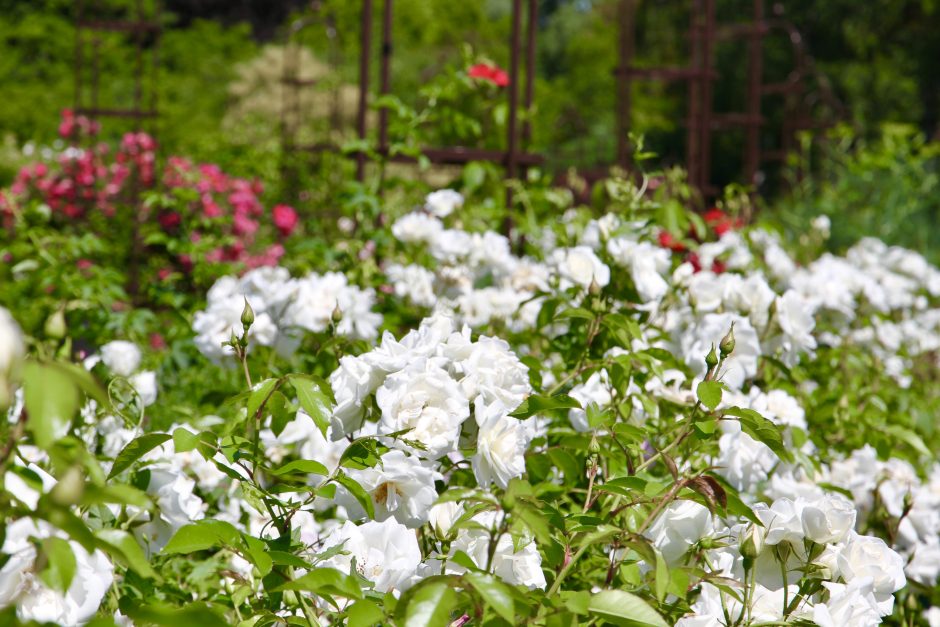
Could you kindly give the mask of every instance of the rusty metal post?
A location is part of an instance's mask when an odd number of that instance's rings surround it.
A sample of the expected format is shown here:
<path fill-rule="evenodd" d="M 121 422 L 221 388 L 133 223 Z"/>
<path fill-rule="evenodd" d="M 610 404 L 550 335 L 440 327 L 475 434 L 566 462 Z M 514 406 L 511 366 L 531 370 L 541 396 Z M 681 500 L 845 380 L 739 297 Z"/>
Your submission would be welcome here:
<path fill-rule="evenodd" d="M 361 20 L 361 35 L 359 96 L 357 126 L 358 134 L 360 141 L 365 142 L 367 135 L 367 114 L 371 48 L 373 5 L 373 0 L 363 0 L 363 6 Z M 362 182 L 365 176 L 366 154 L 361 148 L 357 154 L 357 161 L 356 176 L 358 181 Z"/>
<path fill-rule="evenodd" d="M 518 174 L 517 162 L 518 156 L 518 106 L 519 70 L 520 43 L 522 0 L 513 0 L 512 11 L 512 24 L 510 44 L 510 61 L 508 98 L 509 114 L 507 129 L 508 134 L 506 160 L 506 179 L 515 179 Z M 507 185 L 506 196 L 507 209 L 512 206 L 512 189 Z"/>
<path fill-rule="evenodd" d="M 763 69 L 763 52 L 762 48 L 765 25 L 764 20 L 764 5 L 763 0 L 754 0 L 753 7 L 753 21 L 748 43 L 748 69 L 747 108 L 748 124 L 746 128 L 746 137 L 744 171 L 746 183 L 753 186 L 757 183 L 757 174 L 760 162 L 761 92 Z"/>
<path fill-rule="evenodd" d="M 523 122 L 522 135 L 523 144 L 527 150 L 532 138 L 532 128 L 531 119 L 534 96 L 534 85 L 536 73 L 536 35 L 538 15 L 538 0 L 529 0 L 528 9 L 526 68 L 526 81 L 524 101 L 525 111 L 525 117 Z"/>
<path fill-rule="evenodd" d="M 704 16 L 703 35 L 701 41 L 702 46 L 701 107 L 701 114 L 700 129 L 701 137 L 699 146 L 700 154 L 700 183 L 699 188 L 704 196 L 711 195 L 711 143 L 713 100 L 713 55 L 715 39 L 715 0 L 704 0 Z"/>
<path fill-rule="evenodd" d="M 704 65 L 702 58 L 702 28 L 703 0 L 694 0 L 691 14 L 689 34 L 690 56 L 690 68 L 691 72 L 688 83 L 687 133 L 686 154 L 686 163 L 689 181 L 691 185 L 698 187 L 700 183 L 701 135 L 700 124 L 701 120 L 702 84 L 700 73 Z"/>
<path fill-rule="evenodd" d="M 635 26 L 636 4 L 635 0 L 621 0 L 618 7 L 619 37 L 619 64 L 616 71 L 617 97 L 617 164 L 624 168 L 629 167 L 631 160 L 629 134 L 631 123 L 632 101 L 630 68 L 632 64 L 635 51 Z"/>
<path fill-rule="evenodd" d="M 380 96 L 390 94 L 390 63 L 392 52 L 393 0 L 384 0 L 382 45 L 381 50 L 380 83 Z M 388 151 L 388 108 L 382 107 L 379 111 L 379 142 L 380 150 Z"/>

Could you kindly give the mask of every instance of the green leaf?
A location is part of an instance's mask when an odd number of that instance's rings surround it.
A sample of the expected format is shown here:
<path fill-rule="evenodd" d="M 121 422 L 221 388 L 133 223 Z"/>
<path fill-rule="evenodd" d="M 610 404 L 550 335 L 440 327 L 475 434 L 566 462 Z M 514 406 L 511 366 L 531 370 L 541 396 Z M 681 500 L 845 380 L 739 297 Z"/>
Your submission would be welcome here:
<path fill-rule="evenodd" d="M 66 592 L 72 583 L 77 567 L 77 562 L 73 551 L 68 541 L 57 537 L 50 537 L 42 540 L 42 549 L 47 561 L 46 566 L 40 574 L 40 578 L 52 589 L 62 592 Z"/>
<path fill-rule="evenodd" d="M 188 452 L 196 448 L 201 441 L 199 434 L 195 433 L 188 429 L 180 427 L 173 431 L 172 437 L 174 444 L 174 449 L 176 453 Z"/>
<path fill-rule="evenodd" d="M 268 401 L 266 408 L 271 416 L 271 429 L 275 436 L 279 436 L 290 422 L 294 419 L 295 415 L 291 410 L 287 397 L 279 391 L 274 391 Z"/>
<path fill-rule="evenodd" d="M 269 471 L 271 475 L 280 476 L 295 474 L 314 474 L 324 476 L 330 476 L 329 470 L 322 463 L 312 460 L 295 460 Z"/>
<path fill-rule="evenodd" d="M 724 410 L 723 414 L 738 417 L 742 430 L 753 438 L 765 444 L 779 457 L 784 461 L 789 462 L 793 460 L 791 452 L 785 447 L 780 428 L 755 410 L 737 407 L 732 407 Z"/>
<path fill-rule="evenodd" d="M 283 584 L 275 589 L 275 591 L 285 590 L 308 591 L 318 594 L 332 596 L 334 595 L 357 599 L 363 599 L 361 587 L 354 577 L 332 568 L 317 568 L 307 573 L 298 579 Z"/>
<path fill-rule="evenodd" d="M 227 522 L 215 520 L 202 520 L 195 523 L 185 525 L 176 532 L 161 552 L 165 554 L 186 554 L 221 546 L 233 546 L 237 544 L 241 534 L 234 526 Z"/>
<path fill-rule="evenodd" d="M 555 320 L 576 318 L 590 321 L 594 319 L 595 315 L 587 309 L 581 308 L 569 308 L 556 313 Z"/>
<path fill-rule="evenodd" d="M 344 486 L 364 509 L 370 519 L 375 519 L 374 506 L 370 496 L 365 491 L 360 484 L 350 477 L 341 473 L 334 478 L 334 480 Z"/>
<path fill-rule="evenodd" d="M 296 392 L 300 405 L 313 420 L 324 435 L 329 426 L 333 408 L 332 393 L 323 390 L 324 385 L 312 378 L 297 376 L 291 376 L 290 381 Z M 329 391 L 329 385 L 325 386 Z"/>
<path fill-rule="evenodd" d="M 364 599 L 354 603 L 347 611 L 347 627 L 371 627 L 378 623 L 383 623 L 385 618 L 385 613 L 372 600 Z"/>
<path fill-rule="evenodd" d="M 513 417 L 522 419 L 527 418 L 537 413 L 548 410 L 572 408 L 581 408 L 581 404 L 576 399 L 564 394 L 559 394 L 551 397 L 538 395 L 530 396 L 520 404 L 518 408 L 509 415 Z"/>
<path fill-rule="evenodd" d="M 697 387 L 697 398 L 711 411 L 715 410 L 720 403 L 722 398 L 722 384 L 717 381 L 701 381 Z"/>
<path fill-rule="evenodd" d="M 67 371 L 52 364 L 41 364 L 30 360 L 23 368 L 24 405 L 28 415 L 27 426 L 32 434 L 36 445 L 43 449 L 47 449 L 58 439 L 67 433 L 68 426 L 79 407 L 80 399 L 79 389 Z"/>
<path fill-rule="evenodd" d="M 486 604 L 490 607 L 500 616 L 511 623 L 514 621 L 515 607 L 511 589 L 507 585 L 490 574 L 470 571 L 462 576 L 481 596 Z"/>
<path fill-rule="evenodd" d="M 593 595 L 588 606 L 589 613 L 611 623 L 619 625 L 638 626 L 669 627 L 663 618 L 641 598 L 628 592 L 619 590 L 604 590 Z"/>
<path fill-rule="evenodd" d="M 410 627 L 436 627 L 449 624 L 451 612 L 457 604 L 457 595 L 447 582 L 439 579 L 433 579 L 417 586 L 406 593 L 405 597 L 399 601 L 399 607 L 403 607 L 401 624 Z"/>
<path fill-rule="evenodd" d="M 195 625 L 202 627 L 230 627 L 231 623 L 223 619 L 220 613 L 204 603 L 188 603 L 185 607 L 178 609 L 162 603 L 123 609 L 125 614 L 137 624 L 149 624 L 170 627 L 177 627 Z"/>
<path fill-rule="evenodd" d="M 257 568 L 261 576 L 264 577 L 270 573 L 273 567 L 273 561 L 271 557 L 266 551 L 266 545 L 262 540 L 243 533 L 242 537 L 245 547 L 244 553 L 246 558 Z"/>
<path fill-rule="evenodd" d="M 107 479 L 109 479 L 119 474 L 128 468 L 136 461 L 155 448 L 170 440 L 172 436 L 168 434 L 160 433 L 151 433 L 140 436 L 128 443 L 115 459 Z"/>
<path fill-rule="evenodd" d="M 888 434 L 894 436 L 901 441 L 907 444 L 916 451 L 920 456 L 931 457 L 931 453 L 920 436 L 908 429 L 898 424 L 892 424 L 884 427 L 883 431 Z"/>
<path fill-rule="evenodd" d="M 247 416 L 249 420 L 254 420 L 257 413 L 262 406 L 278 385 L 279 380 L 274 378 L 269 378 L 258 383 L 253 386 L 248 398 L 246 407 L 247 409 Z"/>
<path fill-rule="evenodd" d="M 109 553 L 117 553 L 118 560 L 123 562 L 138 574 L 146 578 L 153 578 L 157 576 L 136 539 L 128 532 L 116 529 L 105 529 L 97 532 L 96 536 L 109 546 L 105 548 L 113 547 L 114 551 Z"/>

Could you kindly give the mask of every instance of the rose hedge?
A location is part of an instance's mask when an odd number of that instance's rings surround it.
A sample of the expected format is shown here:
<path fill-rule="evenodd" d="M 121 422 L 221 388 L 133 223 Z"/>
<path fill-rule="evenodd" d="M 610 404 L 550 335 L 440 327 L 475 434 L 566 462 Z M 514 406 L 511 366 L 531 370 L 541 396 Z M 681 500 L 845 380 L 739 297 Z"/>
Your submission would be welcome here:
<path fill-rule="evenodd" d="M 354 251 L 345 263 L 285 263 L 218 279 L 185 322 L 185 338 L 147 348 L 101 331 L 87 347 L 73 307 L 62 307 L 28 334 L 20 330 L 17 302 L 0 311 L 0 405 L 9 409 L 0 454 L 3 535 L 0 554 L 0 618 L 63 624 L 346 625 L 588 624 L 665 625 L 940 625 L 940 471 L 937 428 L 940 272 L 915 253 L 865 238 L 841 256 L 817 253 L 829 226 L 816 220 L 802 242 L 790 243 L 720 212 L 687 213 L 664 193 L 616 180 L 607 187 L 609 212 L 599 217 L 571 209 L 559 219 L 525 221 L 512 238 L 466 225 L 480 222 L 474 204 L 452 189 L 436 192 L 383 228 L 333 243 L 333 249 Z"/>

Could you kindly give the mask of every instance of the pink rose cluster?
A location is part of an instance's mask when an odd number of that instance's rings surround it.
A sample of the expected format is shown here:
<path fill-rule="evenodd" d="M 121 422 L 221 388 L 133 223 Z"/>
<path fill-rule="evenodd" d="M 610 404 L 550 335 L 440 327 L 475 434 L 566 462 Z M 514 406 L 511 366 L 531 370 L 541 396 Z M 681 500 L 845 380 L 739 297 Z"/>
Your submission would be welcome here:
<path fill-rule="evenodd" d="M 90 148 L 79 147 L 80 143 L 89 144 L 99 131 L 98 123 L 65 109 L 59 129 L 59 134 L 73 145 L 61 152 L 54 163 L 38 162 L 22 168 L 9 190 L 0 192 L 0 218 L 7 229 L 11 226 L 14 208 L 23 201 L 39 199 L 63 222 L 68 223 L 98 214 L 109 218 L 114 217 L 120 204 L 132 201 L 132 190 L 166 189 L 188 189 L 196 192 L 199 200 L 146 213 L 142 222 L 175 237 L 185 238 L 194 243 L 210 236 L 226 242 L 206 253 L 204 261 L 210 263 L 233 263 L 248 268 L 276 264 L 285 251 L 282 241 L 274 242 L 260 253 L 256 251 L 256 236 L 263 222 L 273 224 L 280 241 L 290 236 L 299 224 L 297 212 L 288 205 L 276 205 L 269 213 L 259 198 L 264 189 L 261 183 L 231 176 L 214 164 L 193 164 L 188 158 L 169 156 L 161 177 L 157 177 L 156 142 L 145 132 L 125 133 L 114 153 L 108 144 L 99 142 Z M 192 270 L 193 260 L 187 255 L 180 255 L 176 261 L 183 271 Z"/>

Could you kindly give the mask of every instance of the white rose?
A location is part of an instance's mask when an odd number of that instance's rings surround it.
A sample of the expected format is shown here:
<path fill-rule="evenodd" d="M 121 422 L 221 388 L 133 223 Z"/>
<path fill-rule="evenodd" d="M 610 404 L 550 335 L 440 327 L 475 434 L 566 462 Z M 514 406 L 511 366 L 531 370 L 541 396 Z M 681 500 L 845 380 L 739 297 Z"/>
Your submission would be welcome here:
<path fill-rule="evenodd" d="M 471 460 L 475 476 L 481 487 L 487 488 L 493 482 L 505 490 L 511 478 L 520 477 L 525 473 L 525 453 L 529 443 L 525 425 L 518 420 L 507 415 L 507 409 L 498 401 L 486 407 L 479 399 L 475 405 L 475 416 L 479 426 L 477 441 L 477 452 Z"/>
<path fill-rule="evenodd" d="M 96 613 L 107 591 L 113 583 L 113 566 L 99 549 L 90 554 L 77 542 L 69 541 L 69 545 L 75 557 L 75 573 L 70 587 L 64 594 L 47 587 L 37 575 L 35 568 L 37 555 L 35 547 L 30 541 L 31 536 L 39 539 L 62 536 L 61 532 L 43 522 L 36 523 L 30 519 L 21 519 L 9 524 L 2 550 L 11 557 L 0 570 L 0 608 L 16 603 L 18 618 L 23 621 L 50 622 L 67 626 L 84 624 Z"/>
<path fill-rule="evenodd" d="M 375 520 L 383 521 L 391 517 L 410 528 L 416 528 L 428 521 L 429 512 L 438 495 L 435 486 L 435 481 L 442 481 L 443 477 L 436 469 L 436 464 L 420 460 L 396 449 L 384 455 L 378 465 L 370 468 L 348 471 L 348 475 L 358 482 L 370 497 L 374 506 Z M 356 508 L 357 502 L 350 497 L 345 499 L 343 503 L 349 510 Z"/>
<path fill-rule="evenodd" d="M 428 215 L 422 212 L 413 212 L 398 219 L 392 226 L 392 233 L 397 240 L 406 243 L 424 243 L 432 241 L 435 237 L 443 231 L 443 226 L 439 219 Z"/>
<path fill-rule="evenodd" d="M 511 585 L 522 585 L 530 589 L 545 589 L 546 581 L 541 568 L 541 559 L 534 541 L 528 541 L 517 550 L 512 536 L 507 533 L 500 535 L 490 563 L 489 556 L 489 550 L 491 535 L 487 529 L 495 528 L 498 523 L 498 515 L 494 511 L 476 515 L 473 519 L 485 528 L 460 529 L 457 537 L 451 544 L 451 556 L 459 550 L 466 553 L 479 568 L 486 568 L 489 562 L 492 573 Z M 446 567 L 446 574 L 461 574 L 467 570 L 449 560 Z"/>
<path fill-rule="evenodd" d="M 145 407 L 153 404 L 156 400 L 158 392 L 156 373 L 152 371 L 144 371 L 133 375 L 128 379 L 131 385 L 140 397 L 141 404 Z"/>
<path fill-rule="evenodd" d="M 780 498 L 773 502 L 770 507 L 759 503 L 752 509 L 764 526 L 766 532 L 764 541 L 766 545 L 775 545 L 785 541 L 795 545 L 801 544 L 804 536 L 801 514 L 803 503 L 801 499 L 794 501 L 788 498 Z"/>
<path fill-rule="evenodd" d="M 16 377 L 21 363 L 25 355 L 25 349 L 21 329 L 7 309 L 0 307 L 0 409 L 5 410 L 13 401 L 12 379 Z"/>
<path fill-rule="evenodd" d="M 141 360 L 141 353 L 138 347 L 132 342 L 117 340 L 108 343 L 101 347 L 100 351 L 102 360 L 111 372 L 116 376 L 129 377 L 138 370 Z"/>
<path fill-rule="evenodd" d="M 835 494 L 828 494 L 822 498 L 804 505 L 801 514 L 802 525 L 805 536 L 811 540 L 820 544 L 835 543 L 842 542 L 850 531 L 854 528 L 857 513 L 853 503 L 841 495 Z"/>
<path fill-rule="evenodd" d="M 870 580 L 863 579 L 847 585 L 830 582 L 822 582 L 823 586 L 829 591 L 829 600 L 825 603 L 818 603 L 813 607 L 812 621 L 821 627 L 841 627 L 850 625 L 854 627 L 873 627 L 881 624 L 880 612 L 872 594 L 872 584 Z"/>
<path fill-rule="evenodd" d="M 660 551 L 668 564 L 676 565 L 692 545 L 713 533 L 715 528 L 712 514 L 701 504 L 688 500 L 679 500 L 670 502 L 645 533 L 645 534 Z"/>
<path fill-rule="evenodd" d="M 512 351 L 508 342 L 499 338 L 480 336 L 477 341 L 469 344 L 461 351 L 461 359 L 453 365 L 457 375 L 465 375 L 459 382 L 467 398 L 474 399 L 478 396 L 486 403 L 498 401 L 511 410 L 516 408 L 532 391 L 528 375 L 528 369 Z"/>
<path fill-rule="evenodd" d="M 357 573 L 373 584 L 375 590 L 381 593 L 392 592 L 402 592 L 412 585 L 421 559 L 421 553 L 415 533 L 392 518 L 381 522 L 371 521 L 359 526 L 347 521 L 326 539 L 323 549 L 343 545 L 343 554 L 336 555 L 323 562 L 323 566 L 332 567 L 351 574 L 352 562 L 355 558 Z"/>
<path fill-rule="evenodd" d="M 865 536 L 852 532 L 836 558 L 841 577 L 848 583 L 859 578 L 870 578 L 873 582 L 873 593 L 883 615 L 889 614 L 893 611 L 894 592 L 902 588 L 907 583 L 904 571 L 904 559 L 889 547 L 882 539 L 870 536 Z"/>
<path fill-rule="evenodd" d="M 933 606 L 924 611 L 923 614 L 924 619 L 927 621 L 929 627 L 940 627 L 940 607 L 936 606 Z"/>
<path fill-rule="evenodd" d="M 376 399 L 382 414 L 377 433 L 385 434 L 408 430 L 403 438 L 419 441 L 427 449 L 415 453 L 433 460 L 456 449 L 462 423 L 469 417 L 470 409 L 468 400 L 457 383 L 442 366 L 446 360 L 422 358 L 412 363 L 405 369 L 388 377 L 376 393 Z"/>
<path fill-rule="evenodd" d="M 624 237 L 618 237 L 608 241 L 607 250 L 617 263 L 629 269 L 638 294 L 644 302 L 658 301 L 668 292 L 668 285 L 663 276 L 670 268 L 670 255 L 668 250 L 653 245 L 647 242 L 637 242 Z"/>
<path fill-rule="evenodd" d="M 459 193 L 450 189 L 442 189 L 428 194 L 425 199 L 425 209 L 436 217 L 441 218 L 448 216 L 456 209 L 462 206 L 464 202 L 464 197 Z"/>
<path fill-rule="evenodd" d="M 158 512 L 152 521 L 134 530 L 147 542 L 153 552 L 163 548 L 175 532 L 183 526 L 204 517 L 206 506 L 200 498 L 193 493 L 195 482 L 180 472 L 171 468 L 150 467 L 150 482 L 146 492 L 156 498 Z"/>
<path fill-rule="evenodd" d="M 770 448 L 739 429 L 736 431 L 723 434 L 719 440 L 719 456 L 715 462 L 718 473 L 740 491 L 748 491 L 762 481 L 766 480 L 771 470 L 779 463 L 779 459 Z"/>
<path fill-rule="evenodd" d="M 700 312 L 712 312 L 717 310 L 722 303 L 724 288 L 722 278 L 709 271 L 705 270 L 695 274 L 689 279 L 688 290 L 690 303 Z"/>
<path fill-rule="evenodd" d="M 582 384 L 578 384 L 570 390 L 568 395 L 580 402 L 583 409 L 593 402 L 600 409 L 606 408 L 612 401 L 608 374 L 606 370 L 601 370 L 594 373 Z M 586 432 L 590 430 L 590 426 L 587 420 L 586 410 L 579 408 L 571 408 L 568 413 L 568 418 L 575 430 L 581 432 Z"/>
<path fill-rule="evenodd" d="M 557 249 L 553 252 L 551 260 L 563 281 L 561 287 L 566 288 L 565 281 L 583 288 L 588 288 L 592 282 L 603 288 L 610 282 L 610 270 L 588 246 L 578 246 L 573 248 Z"/>
<path fill-rule="evenodd" d="M 365 400 L 382 383 L 385 373 L 373 367 L 362 357 L 348 355 L 341 358 L 339 366 L 330 376 L 330 383 L 336 402 L 331 418 L 331 437 L 335 441 L 355 432 L 361 425 Z"/>

